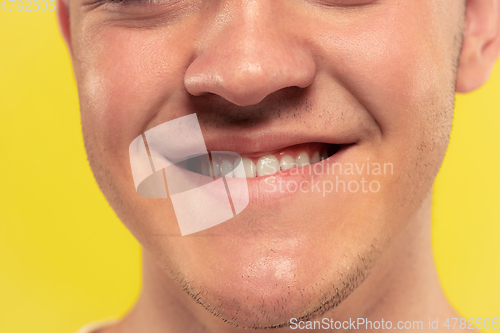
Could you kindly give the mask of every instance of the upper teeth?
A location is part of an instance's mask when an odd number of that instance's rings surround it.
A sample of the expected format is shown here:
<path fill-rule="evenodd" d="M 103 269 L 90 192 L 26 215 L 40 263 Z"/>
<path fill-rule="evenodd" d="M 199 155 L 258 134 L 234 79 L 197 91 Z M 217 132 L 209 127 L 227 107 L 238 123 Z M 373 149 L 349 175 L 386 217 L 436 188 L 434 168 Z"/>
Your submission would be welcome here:
<path fill-rule="evenodd" d="M 223 175 L 226 177 L 243 178 L 251 178 L 264 176 L 291 169 L 297 167 L 316 163 L 327 158 L 327 154 L 320 155 L 318 151 L 314 153 L 310 159 L 309 155 L 305 152 L 301 152 L 296 159 L 289 155 L 284 155 L 279 160 L 273 155 L 268 155 L 260 157 L 256 165 L 250 158 L 242 157 L 241 162 L 239 159 L 233 163 L 228 160 L 224 159 L 221 161 L 212 160 L 213 169 L 216 177 Z M 201 173 L 203 174 L 212 176 L 212 172 L 206 167 L 201 167 Z M 237 168 L 237 165 L 242 162 L 244 168 Z"/>
<path fill-rule="evenodd" d="M 277 158 L 273 155 L 268 155 L 260 158 L 257 163 L 256 167 L 257 171 L 257 176 L 264 176 L 275 173 L 279 170 L 280 164 Z M 255 175 L 248 175 L 251 177 L 255 177 Z"/>

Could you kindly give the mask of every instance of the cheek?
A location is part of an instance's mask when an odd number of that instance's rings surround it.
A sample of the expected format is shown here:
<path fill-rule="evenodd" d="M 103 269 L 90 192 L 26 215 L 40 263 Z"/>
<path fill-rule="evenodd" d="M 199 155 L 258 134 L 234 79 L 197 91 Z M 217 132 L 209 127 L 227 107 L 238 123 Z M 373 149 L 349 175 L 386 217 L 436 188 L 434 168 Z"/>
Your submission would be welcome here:
<path fill-rule="evenodd" d="M 434 8 L 426 2 L 404 1 L 399 4 L 374 7 L 375 12 L 349 22 L 322 21 L 318 26 L 318 49 L 322 50 L 323 68 L 333 80 L 338 80 L 376 122 L 380 130 L 380 141 L 374 140 L 366 145 L 366 156 L 379 163 L 390 163 L 394 165 L 394 175 L 381 179 L 382 189 L 370 202 L 373 209 L 371 216 L 362 216 L 359 220 L 373 220 L 373 216 L 383 217 L 373 225 L 382 226 L 388 235 L 394 234 L 394 228 L 401 228 L 417 210 L 429 191 L 444 156 L 450 131 L 453 108 L 453 54 L 450 47 L 454 38 L 447 39 L 449 32 L 439 23 L 442 19 Z M 381 230 L 373 230 L 375 234 Z"/>
<path fill-rule="evenodd" d="M 180 34 L 149 30 L 143 30 L 112 26 L 99 29 L 88 38 L 83 39 L 79 46 L 81 71 L 77 78 L 81 100 L 86 102 L 82 107 L 82 122 L 99 137 L 98 142 L 108 148 L 110 152 L 127 152 L 129 143 L 142 132 L 154 116 L 163 108 L 176 109 L 171 104 L 175 104 L 177 99 L 174 92 L 182 90 L 183 78 L 183 70 L 190 53 L 186 48 L 186 43 L 182 43 Z"/>
<path fill-rule="evenodd" d="M 153 200 L 137 196 L 132 179 L 128 152 L 130 143 L 143 132 L 158 112 L 165 109 L 174 110 L 168 115 L 175 118 L 175 110 L 181 110 L 181 97 L 176 95 L 181 89 L 186 59 L 190 59 L 190 50 L 182 48 L 181 33 L 166 34 L 155 30 L 137 30 L 120 27 L 97 27 L 91 22 L 82 25 L 74 40 L 79 42 L 75 46 L 76 62 L 74 66 L 79 93 L 83 134 L 89 162 L 99 186 L 116 213 L 137 238 L 147 243 L 146 234 L 169 233 L 178 234 L 178 229 L 171 205 L 160 199 Z M 169 223 L 142 223 L 142 221 L 152 221 L 159 216 Z"/>
<path fill-rule="evenodd" d="M 442 42 L 442 27 L 436 23 L 435 10 L 429 5 L 423 5 L 419 2 L 408 1 L 396 4 L 379 5 L 371 12 L 347 23 L 335 24 L 331 23 L 321 30 L 319 40 L 323 45 L 323 57 L 326 61 L 326 70 L 343 83 L 346 87 L 371 114 L 378 122 L 383 131 L 404 131 L 408 130 L 393 125 L 408 118 L 409 114 L 422 104 L 449 87 L 451 82 L 449 75 L 451 55 L 447 55 L 448 45 Z M 411 115 L 412 121 L 427 117 L 422 113 L 418 115 Z M 333 35 L 330 31 L 337 31 Z"/>
<path fill-rule="evenodd" d="M 453 105 L 453 54 L 450 47 L 454 39 L 449 37 L 449 30 L 444 26 L 442 14 L 432 2 L 407 1 L 391 4 L 375 6 L 372 12 L 346 24 L 326 23 L 319 36 L 319 40 L 325 45 L 322 57 L 327 60 L 326 70 L 343 84 L 369 113 L 379 125 L 381 132 L 381 157 L 392 163 L 396 163 L 399 170 L 409 173 L 432 163 L 433 170 L 425 170 L 422 174 L 432 175 L 436 173 L 447 145 L 447 140 L 450 129 Z M 336 35 L 330 32 L 337 31 Z"/>

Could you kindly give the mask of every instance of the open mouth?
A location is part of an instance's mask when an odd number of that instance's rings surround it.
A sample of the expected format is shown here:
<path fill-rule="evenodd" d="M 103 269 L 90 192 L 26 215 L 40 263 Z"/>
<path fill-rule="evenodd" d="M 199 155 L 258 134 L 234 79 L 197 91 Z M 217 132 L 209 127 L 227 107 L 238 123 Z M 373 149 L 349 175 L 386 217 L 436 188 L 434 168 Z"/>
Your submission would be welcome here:
<path fill-rule="evenodd" d="M 190 171 L 211 177 L 246 178 L 252 178 L 263 177 L 295 168 L 314 164 L 322 161 L 337 153 L 341 149 L 349 145 L 344 145 L 321 143 L 304 143 L 276 150 L 271 152 L 241 156 L 234 154 L 222 152 L 211 152 L 210 157 L 204 156 L 193 157 L 185 161 L 182 166 Z M 243 168 L 236 168 L 241 163 L 243 164 Z"/>

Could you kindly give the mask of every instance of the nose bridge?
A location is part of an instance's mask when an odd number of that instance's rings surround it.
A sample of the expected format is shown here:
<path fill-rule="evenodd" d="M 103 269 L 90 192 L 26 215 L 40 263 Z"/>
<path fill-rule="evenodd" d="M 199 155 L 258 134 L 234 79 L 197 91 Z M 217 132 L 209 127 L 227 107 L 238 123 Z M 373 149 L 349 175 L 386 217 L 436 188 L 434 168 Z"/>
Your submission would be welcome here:
<path fill-rule="evenodd" d="M 294 86 L 305 88 L 313 81 L 315 72 L 315 63 L 305 47 L 289 27 L 282 24 L 280 20 L 275 18 L 275 8 L 269 2 L 250 0 L 226 9 L 226 15 L 223 22 L 203 45 L 196 56 L 187 69 L 185 77 L 185 85 L 188 92 L 196 96 L 206 93 L 216 94 L 233 103 L 241 106 L 257 104 L 268 95 L 283 88 Z"/>

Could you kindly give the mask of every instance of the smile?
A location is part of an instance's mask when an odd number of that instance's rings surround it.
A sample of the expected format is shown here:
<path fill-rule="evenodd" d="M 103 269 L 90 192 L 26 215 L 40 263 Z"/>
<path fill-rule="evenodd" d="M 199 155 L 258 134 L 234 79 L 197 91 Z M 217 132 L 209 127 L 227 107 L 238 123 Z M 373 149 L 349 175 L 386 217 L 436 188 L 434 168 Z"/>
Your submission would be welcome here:
<path fill-rule="evenodd" d="M 221 153 L 211 154 L 210 163 L 207 158 L 192 158 L 184 163 L 183 167 L 187 170 L 211 177 L 244 178 L 254 178 L 267 176 L 299 167 L 315 164 L 324 160 L 333 155 L 341 149 L 343 145 L 337 145 L 322 143 L 305 143 L 261 154 L 252 154 L 247 156 L 237 157 L 233 155 Z M 243 168 L 237 168 L 239 163 L 243 163 Z"/>

